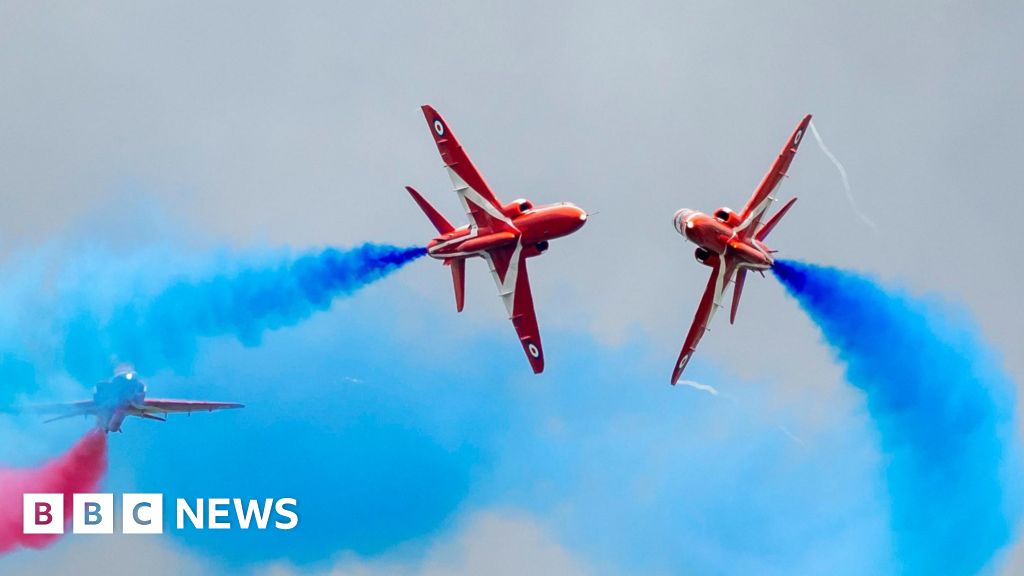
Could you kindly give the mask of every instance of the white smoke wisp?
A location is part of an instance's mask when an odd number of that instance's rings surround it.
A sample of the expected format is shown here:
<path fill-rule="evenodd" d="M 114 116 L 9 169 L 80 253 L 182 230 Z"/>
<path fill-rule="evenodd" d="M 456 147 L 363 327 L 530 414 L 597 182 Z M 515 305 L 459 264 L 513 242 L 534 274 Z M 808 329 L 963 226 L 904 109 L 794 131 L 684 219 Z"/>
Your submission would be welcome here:
<path fill-rule="evenodd" d="M 711 385 L 703 384 L 698 382 L 686 380 L 681 380 L 680 384 L 694 388 L 698 390 L 706 392 L 714 396 L 718 396 L 719 394 L 718 390 Z"/>
<path fill-rule="evenodd" d="M 823 141 L 813 121 L 810 124 L 811 131 L 819 147 L 822 151 L 837 169 L 840 175 L 845 193 L 846 198 L 851 208 L 863 223 L 871 228 L 876 229 L 877 227 L 873 221 L 859 209 L 853 197 L 847 173 L 843 165 L 827 147 Z"/>

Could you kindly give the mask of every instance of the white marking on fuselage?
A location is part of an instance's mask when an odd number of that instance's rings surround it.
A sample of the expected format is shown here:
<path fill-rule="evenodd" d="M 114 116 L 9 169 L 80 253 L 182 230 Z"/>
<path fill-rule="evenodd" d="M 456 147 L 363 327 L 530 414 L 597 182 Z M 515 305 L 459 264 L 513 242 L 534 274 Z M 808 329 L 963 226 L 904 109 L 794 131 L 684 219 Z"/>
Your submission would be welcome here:
<path fill-rule="evenodd" d="M 451 245 L 459 243 L 477 237 L 479 233 L 478 227 L 474 224 L 469 226 L 469 233 L 437 244 L 430 249 L 431 256 L 437 251 Z"/>
<path fill-rule="evenodd" d="M 510 318 L 512 317 L 515 303 L 515 290 L 518 273 L 519 262 L 521 257 L 522 243 L 518 241 L 509 259 L 508 265 L 503 281 L 499 274 L 494 263 L 493 258 L 487 251 L 481 251 L 480 256 L 487 260 L 495 282 L 499 290 L 499 294 L 505 305 Z"/>

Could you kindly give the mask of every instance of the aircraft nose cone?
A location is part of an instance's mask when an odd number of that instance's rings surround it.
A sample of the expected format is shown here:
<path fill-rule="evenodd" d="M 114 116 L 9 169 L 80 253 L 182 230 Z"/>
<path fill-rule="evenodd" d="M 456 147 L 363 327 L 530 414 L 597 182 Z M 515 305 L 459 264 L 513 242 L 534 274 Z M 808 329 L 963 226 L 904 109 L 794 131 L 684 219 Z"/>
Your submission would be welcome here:
<path fill-rule="evenodd" d="M 562 235 L 574 232 L 582 227 L 587 221 L 589 216 L 586 211 L 570 203 L 565 203 L 559 212 L 559 218 L 562 222 L 561 226 L 566 230 Z"/>
<path fill-rule="evenodd" d="M 572 218 L 574 218 L 572 226 L 573 233 L 583 227 L 586 223 L 589 216 L 587 212 L 577 207 L 573 206 L 572 209 Z"/>
<path fill-rule="evenodd" d="M 587 222 L 588 216 L 587 212 L 577 207 L 573 207 L 575 208 L 576 216 L 579 221 L 581 226 Z"/>
<path fill-rule="evenodd" d="M 693 213 L 693 210 L 684 208 L 675 212 L 673 219 L 674 226 L 678 233 L 685 236 L 685 226 L 688 219 Z"/>

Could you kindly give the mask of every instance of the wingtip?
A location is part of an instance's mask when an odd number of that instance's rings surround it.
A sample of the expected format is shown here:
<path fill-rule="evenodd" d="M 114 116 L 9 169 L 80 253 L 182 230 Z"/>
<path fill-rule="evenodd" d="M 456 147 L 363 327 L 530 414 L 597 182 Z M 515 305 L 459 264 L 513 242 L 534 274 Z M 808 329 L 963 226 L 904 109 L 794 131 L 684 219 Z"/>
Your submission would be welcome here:
<path fill-rule="evenodd" d="M 440 118 L 441 116 L 433 106 L 429 104 L 421 104 L 421 110 L 428 122 L 432 120 L 436 117 Z"/>
<path fill-rule="evenodd" d="M 812 118 L 812 114 L 806 114 L 799 123 L 795 131 L 796 132 L 802 132 L 808 129 L 810 123 Z"/>
<path fill-rule="evenodd" d="M 544 371 L 545 365 L 545 359 L 542 353 L 535 356 L 532 355 L 529 349 L 527 349 L 528 359 L 529 363 L 534 374 L 540 374 Z"/>

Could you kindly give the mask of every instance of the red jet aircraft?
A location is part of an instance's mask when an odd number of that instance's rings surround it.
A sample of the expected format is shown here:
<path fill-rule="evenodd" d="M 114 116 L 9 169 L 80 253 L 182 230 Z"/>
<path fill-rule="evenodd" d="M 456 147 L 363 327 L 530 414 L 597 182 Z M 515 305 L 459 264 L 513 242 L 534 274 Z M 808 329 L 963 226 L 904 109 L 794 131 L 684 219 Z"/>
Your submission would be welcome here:
<path fill-rule="evenodd" d="M 470 220 L 470 224 L 456 228 L 416 191 L 410 187 L 406 189 L 440 234 L 428 243 L 428 254 L 451 268 L 457 311 L 463 310 L 465 260 L 470 257 L 480 257 L 486 260 L 534 373 L 543 372 L 544 358 L 527 272 L 526 259 L 539 255 L 548 249 L 549 240 L 573 233 L 585 224 L 588 213 L 569 203 L 535 206 L 528 200 L 520 199 L 504 205 L 499 201 L 469 158 L 443 118 L 430 105 L 423 105 L 422 109 L 460 201 Z"/>
<path fill-rule="evenodd" d="M 747 270 L 752 269 L 761 272 L 773 266 L 773 252 L 764 244 L 764 240 L 797 199 L 791 199 L 773 217 L 762 225 L 762 220 L 769 207 L 776 199 L 772 194 L 788 170 L 811 119 L 811 115 L 806 115 L 801 121 L 764 178 L 740 214 L 724 207 L 716 210 L 713 216 L 687 209 L 681 209 L 675 213 L 674 224 L 677 231 L 687 239 L 698 245 L 694 255 L 699 262 L 712 268 L 712 273 L 672 374 L 671 383 L 676 384 L 697 346 L 716 310 L 721 307 L 722 298 L 730 282 L 736 281 L 731 310 L 730 323 L 734 323 Z"/>

